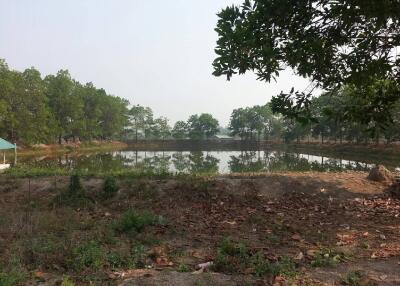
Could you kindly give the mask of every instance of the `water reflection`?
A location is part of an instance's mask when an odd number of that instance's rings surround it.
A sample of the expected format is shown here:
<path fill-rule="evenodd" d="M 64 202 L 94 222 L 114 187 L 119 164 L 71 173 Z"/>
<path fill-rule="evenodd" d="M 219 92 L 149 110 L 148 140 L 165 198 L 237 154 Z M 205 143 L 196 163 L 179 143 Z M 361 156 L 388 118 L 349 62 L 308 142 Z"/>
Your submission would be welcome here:
<path fill-rule="evenodd" d="M 40 157 L 26 158 L 24 164 L 28 164 L 33 166 L 54 167 L 64 168 L 69 170 L 78 169 L 89 171 L 105 172 L 110 171 L 116 171 L 128 168 L 137 168 L 145 171 L 149 171 L 159 173 L 171 172 L 178 173 L 206 173 L 210 174 L 219 173 L 233 173 L 256 172 L 281 171 L 326 171 L 349 170 L 367 170 L 372 166 L 369 164 L 353 161 L 311 155 L 278 151 L 223 151 L 219 152 L 215 151 L 207 152 L 198 151 L 194 152 L 155 152 L 133 151 L 117 151 L 119 152 L 95 153 L 80 155 L 64 155 L 56 158 L 52 157 Z"/>

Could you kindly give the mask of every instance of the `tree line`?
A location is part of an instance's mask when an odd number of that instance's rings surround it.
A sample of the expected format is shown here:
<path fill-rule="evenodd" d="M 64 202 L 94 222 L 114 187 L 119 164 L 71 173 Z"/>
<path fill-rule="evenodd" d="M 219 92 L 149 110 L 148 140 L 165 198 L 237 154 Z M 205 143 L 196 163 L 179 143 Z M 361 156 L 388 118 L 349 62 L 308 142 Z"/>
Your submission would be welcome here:
<path fill-rule="evenodd" d="M 77 140 L 108 139 L 122 133 L 128 121 L 127 113 L 129 101 L 107 94 L 105 90 L 97 88 L 91 83 L 82 84 L 72 78 L 67 70 L 61 70 L 55 75 L 49 75 L 43 78 L 39 71 L 32 67 L 21 72 L 9 69 L 5 61 L 0 59 L 0 136 L 14 142 L 21 142 L 28 145 L 38 143 L 61 143 L 66 140 Z"/>
<path fill-rule="evenodd" d="M 283 141 L 287 143 L 305 141 L 318 141 L 325 144 L 328 141 L 338 143 L 379 143 L 383 141 L 390 143 L 400 140 L 400 102 L 398 101 L 389 108 L 385 107 L 386 111 L 391 114 L 381 114 L 376 110 L 369 110 L 367 103 L 360 103 L 359 101 L 368 99 L 368 95 L 363 94 L 363 97 L 357 97 L 354 93 L 359 91 L 351 86 L 346 86 L 336 92 L 327 92 L 317 97 L 312 98 L 310 108 L 311 119 L 304 121 L 292 119 L 277 113 L 272 112 L 273 108 L 271 103 L 261 106 L 235 109 L 232 113 L 229 125 L 229 129 L 232 135 L 237 136 L 244 140 L 254 140 L 258 139 Z M 359 120 L 354 120 L 354 112 L 361 106 L 367 107 L 359 112 Z M 380 116 L 391 117 L 393 121 L 387 121 L 383 126 Z M 363 113 L 375 113 L 375 117 L 363 119 Z M 349 111 L 349 107 L 355 109 Z"/>
<path fill-rule="evenodd" d="M 97 88 L 91 83 L 83 84 L 73 79 L 67 70 L 61 70 L 56 74 L 42 77 L 39 71 L 34 68 L 27 69 L 22 72 L 10 70 L 4 60 L 0 60 L 0 137 L 28 145 L 40 143 L 60 143 L 79 140 L 130 139 L 209 139 L 225 130 L 211 114 L 205 113 L 192 115 L 185 121 L 177 121 L 172 127 L 166 117 L 155 117 L 151 108 L 138 105 L 130 105 L 128 100 L 107 94 L 104 89 Z M 359 89 L 351 85 L 344 86 L 338 91 L 325 93 L 311 99 L 310 110 L 311 120 L 302 121 L 298 118 L 295 120 L 274 111 L 271 102 L 264 105 L 236 109 L 232 112 L 228 129 L 229 135 L 244 140 L 277 140 L 287 142 L 306 140 L 318 140 L 323 143 L 327 141 L 360 143 L 379 142 L 383 139 L 389 143 L 400 139 L 400 103 L 397 101 L 389 106 L 384 106 L 384 111 L 376 108 L 377 92 L 381 100 L 387 94 L 392 94 L 391 84 L 386 81 L 377 81 L 368 91 L 361 94 Z M 380 117 L 391 117 L 392 121 L 385 121 Z M 368 113 L 368 117 L 363 116 Z"/>

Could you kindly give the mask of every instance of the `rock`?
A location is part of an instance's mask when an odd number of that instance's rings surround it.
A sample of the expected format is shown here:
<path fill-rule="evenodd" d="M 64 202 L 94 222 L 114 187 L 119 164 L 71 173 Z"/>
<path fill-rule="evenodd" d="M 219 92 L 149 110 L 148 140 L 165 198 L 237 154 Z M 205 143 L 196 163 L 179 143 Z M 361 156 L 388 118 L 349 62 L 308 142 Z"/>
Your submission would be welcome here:
<path fill-rule="evenodd" d="M 372 168 L 367 178 L 372 181 L 381 182 L 390 182 L 394 180 L 394 175 L 387 169 L 382 165 L 377 165 L 373 168 Z"/>

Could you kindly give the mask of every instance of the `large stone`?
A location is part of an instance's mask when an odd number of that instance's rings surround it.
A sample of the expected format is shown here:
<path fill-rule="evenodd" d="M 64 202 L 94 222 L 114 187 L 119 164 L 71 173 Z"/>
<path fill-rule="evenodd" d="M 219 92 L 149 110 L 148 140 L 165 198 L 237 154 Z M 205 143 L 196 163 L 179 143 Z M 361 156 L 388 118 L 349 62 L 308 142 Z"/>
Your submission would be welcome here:
<path fill-rule="evenodd" d="M 368 176 L 368 179 L 373 181 L 380 182 L 389 182 L 394 181 L 394 175 L 387 169 L 382 165 L 377 165 L 373 168 L 372 168 Z"/>

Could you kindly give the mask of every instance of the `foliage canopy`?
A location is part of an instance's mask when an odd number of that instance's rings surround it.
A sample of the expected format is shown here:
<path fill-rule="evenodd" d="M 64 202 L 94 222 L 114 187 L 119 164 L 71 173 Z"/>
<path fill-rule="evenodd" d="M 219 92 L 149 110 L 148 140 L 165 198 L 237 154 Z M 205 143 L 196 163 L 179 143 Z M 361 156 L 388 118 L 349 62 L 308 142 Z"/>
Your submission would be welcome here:
<path fill-rule="evenodd" d="M 219 19 L 216 29 L 219 36 L 216 49 L 217 56 L 213 64 L 215 76 L 226 76 L 228 80 L 235 74 L 242 74 L 248 71 L 256 72 L 259 80 L 268 81 L 279 76 L 280 71 L 290 67 L 297 75 L 309 78 L 312 83 L 305 91 L 296 91 L 292 90 L 288 93 L 282 93 L 274 98 L 272 102 L 273 110 L 294 118 L 305 121 L 311 118 L 309 107 L 313 90 L 317 87 L 329 91 L 336 91 L 345 85 L 355 87 L 357 96 L 371 89 L 371 84 L 381 86 L 374 95 L 375 99 L 365 98 L 359 102 L 361 108 L 366 107 L 388 109 L 399 97 L 400 70 L 399 66 L 400 62 L 396 49 L 400 44 L 400 2 L 396 0 L 296 0 L 245 0 L 241 6 L 231 6 L 224 9 L 218 14 Z M 385 97 L 381 95 L 383 81 L 392 86 L 386 89 Z M 379 120 L 385 124 L 390 118 L 386 117 Z M 369 114 L 364 114 L 364 118 L 371 119 Z"/>

